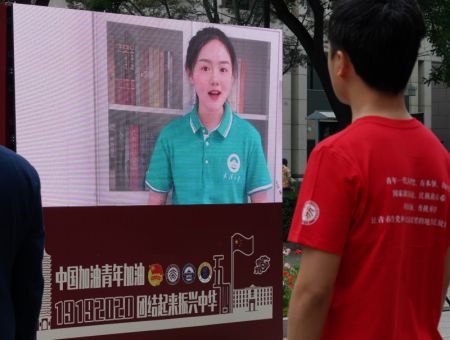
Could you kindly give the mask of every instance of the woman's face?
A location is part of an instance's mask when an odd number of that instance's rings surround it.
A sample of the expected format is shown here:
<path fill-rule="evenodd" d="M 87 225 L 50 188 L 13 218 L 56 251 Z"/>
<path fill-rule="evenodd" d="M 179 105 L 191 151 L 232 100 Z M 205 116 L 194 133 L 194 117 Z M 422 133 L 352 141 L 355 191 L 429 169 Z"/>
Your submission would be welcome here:
<path fill-rule="evenodd" d="M 232 64 L 230 56 L 225 46 L 219 40 L 215 39 L 207 43 L 200 51 L 193 69 L 189 75 L 189 79 L 194 87 L 199 99 L 199 113 L 203 114 L 222 113 L 224 104 L 231 90 L 233 79 Z"/>

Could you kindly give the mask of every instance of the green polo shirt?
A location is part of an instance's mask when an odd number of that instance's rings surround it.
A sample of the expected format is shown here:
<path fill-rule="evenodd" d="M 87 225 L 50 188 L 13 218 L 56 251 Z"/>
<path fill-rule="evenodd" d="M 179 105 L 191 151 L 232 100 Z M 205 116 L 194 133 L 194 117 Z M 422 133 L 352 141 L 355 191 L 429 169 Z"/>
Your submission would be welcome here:
<path fill-rule="evenodd" d="M 168 192 L 173 189 L 172 204 L 212 204 L 247 203 L 249 195 L 270 189 L 272 184 L 261 143 L 261 138 L 257 130 L 252 124 L 233 113 L 226 102 L 223 119 L 217 129 L 208 134 L 207 130 L 201 123 L 195 106 L 191 112 L 171 122 L 163 128 L 157 140 L 146 176 L 146 185 L 152 190 L 158 192 Z"/>

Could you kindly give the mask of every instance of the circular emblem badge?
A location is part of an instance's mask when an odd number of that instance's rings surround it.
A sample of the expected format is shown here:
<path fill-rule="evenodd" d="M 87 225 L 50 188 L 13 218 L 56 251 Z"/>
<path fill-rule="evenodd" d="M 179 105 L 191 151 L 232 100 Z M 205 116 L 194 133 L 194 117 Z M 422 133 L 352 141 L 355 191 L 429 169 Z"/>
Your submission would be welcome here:
<path fill-rule="evenodd" d="M 310 225 L 316 222 L 319 217 L 320 214 L 320 210 L 318 204 L 311 200 L 307 200 L 304 204 L 302 212 L 302 224 L 305 225 Z"/>
<path fill-rule="evenodd" d="M 179 267 L 175 264 L 172 264 L 168 266 L 165 273 L 166 279 L 166 280 L 170 285 L 174 285 L 178 283 L 180 279 L 180 271 Z"/>
<path fill-rule="evenodd" d="M 163 280 L 164 272 L 162 266 L 159 264 L 151 264 L 153 265 L 149 265 L 148 274 L 148 280 L 150 284 L 151 285 L 155 287 L 160 285 Z"/>
<path fill-rule="evenodd" d="M 234 153 L 228 156 L 227 163 L 229 169 L 232 173 L 236 173 L 239 171 L 240 167 L 240 159 L 238 155 Z"/>
<path fill-rule="evenodd" d="M 182 277 L 183 281 L 187 284 L 190 284 L 194 282 L 195 280 L 196 272 L 194 266 L 191 264 L 189 263 L 185 265 L 182 272 Z"/>
<path fill-rule="evenodd" d="M 208 262 L 204 262 L 200 264 L 200 265 L 197 272 L 199 280 L 202 283 L 207 283 L 211 280 L 212 276 L 212 267 Z"/>

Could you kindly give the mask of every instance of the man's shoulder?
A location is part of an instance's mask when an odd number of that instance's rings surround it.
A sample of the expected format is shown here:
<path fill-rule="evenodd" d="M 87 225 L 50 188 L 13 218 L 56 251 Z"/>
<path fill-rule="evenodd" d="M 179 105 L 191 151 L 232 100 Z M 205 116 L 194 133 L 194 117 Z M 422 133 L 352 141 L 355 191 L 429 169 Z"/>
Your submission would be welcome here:
<path fill-rule="evenodd" d="M 1 145 L 0 146 L 0 160 L 12 162 L 17 161 L 21 158 L 18 154 L 11 150 Z"/>
<path fill-rule="evenodd" d="M 23 157 L 12 151 L 0 145 L 0 173 L 2 174 L 0 177 L 0 182 L 3 183 L 3 189 L 15 187 L 15 190 L 19 190 L 19 186 L 31 184 L 33 187 L 37 187 L 40 181 L 39 176 L 35 168 Z"/>
<path fill-rule="evenodd" d="M 347 126 L 346 128 L 328 137 L 321 141 L 314 147 L 313 151 L 318 152 L 336 151 L 342 148 L 344 148 L 348 145 L 354 142 L 354 138 L 358 138 L 353 132 L 352 126 Z"/>
<path fill-rule="evenodd" d="M 421 132 L 423 136 L 424 142 L 426 145 L 430 147 L 430 151 L 433 150 L 433 152 L 441 152 L 444 156 L 445 157 L 450 160 L 450 156 L 449 152 L 444 145 L 442 141 L 441 142 L 435 133 L 434 133 L 429 129 L 423 125 L 421 127 Z"/>
<path fill-rule="evenodd" d="M 376 146 L 380 140 L 386 140 L 390 138 L 396 138 L 404 131 L 409 130 L 422 131 L 422 134 L 428 132 L 428 135 L 432 135 L 422 124 L 414 119 L 407 120 L 393 119 L 376 116 L 367 116 L 356 120 L 342 130 L 332 135 L 320 142 L 317 146 L 325 149 L 330 148 L 335 150 L 342 149 L 348 152 L 352 150 L 357 153 L 359 152 L 358 148 L 363 148 L 369 146 Z"/>

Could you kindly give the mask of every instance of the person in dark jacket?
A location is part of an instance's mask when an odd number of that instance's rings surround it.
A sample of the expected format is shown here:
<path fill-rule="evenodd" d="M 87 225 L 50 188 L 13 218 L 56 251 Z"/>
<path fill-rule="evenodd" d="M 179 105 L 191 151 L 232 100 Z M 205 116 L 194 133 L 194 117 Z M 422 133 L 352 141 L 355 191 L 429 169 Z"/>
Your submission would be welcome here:
<path fill-rule="evenodd" d="M 10 150 L 0 146 L 0 339 L 4 340 L 35 339 L 38 326 L 38 321 L 43 291 L 42 261 L 44 248 L 44 230 L 43 226 L 39 176 L 35 169 L 22 157 Z"/>

